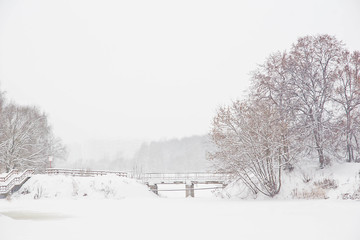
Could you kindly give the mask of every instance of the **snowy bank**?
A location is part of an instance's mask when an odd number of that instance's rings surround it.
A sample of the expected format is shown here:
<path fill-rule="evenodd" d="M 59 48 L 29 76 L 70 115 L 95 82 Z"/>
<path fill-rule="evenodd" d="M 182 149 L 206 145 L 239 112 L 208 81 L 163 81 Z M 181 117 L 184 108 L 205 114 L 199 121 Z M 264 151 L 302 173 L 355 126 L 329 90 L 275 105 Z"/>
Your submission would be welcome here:
<path fill-rule="evenodd" d="M 307 167 L 306 169 L 296 166 L 294 170 L 290 172 L 283 171 L 282 176 L 282 184 L 280 193 L 275 196 L 274 199 L 346 199 L 360 200 L 360 163 L 344 163 L 342 164 L 334 164 L 323 169 L 317 169 L 314 167 Z M 258 199 L 267 199 L 269 198 L 259 194 L 255 195 L 249 191 L 247 187 L 240 181 L 237 181 L 230 184 L 223 190 L 218 192 L 218 196 L 225 198 Z"/>
<path fill-rule="evenodd" d="M 53 198 L 75 198 L 112 199 L 135 198 L 146 198 L 157 197 L 153 193 L 149 191 L 148 187 L 140 183 L 133 179 L 111 175 L 91 177 L 78 177 L 59 175 L 54 176 L 42 175 L 34 175 L 21 187 L 19 191 L 13 194 L 12 198 L 30 199 Z"/>

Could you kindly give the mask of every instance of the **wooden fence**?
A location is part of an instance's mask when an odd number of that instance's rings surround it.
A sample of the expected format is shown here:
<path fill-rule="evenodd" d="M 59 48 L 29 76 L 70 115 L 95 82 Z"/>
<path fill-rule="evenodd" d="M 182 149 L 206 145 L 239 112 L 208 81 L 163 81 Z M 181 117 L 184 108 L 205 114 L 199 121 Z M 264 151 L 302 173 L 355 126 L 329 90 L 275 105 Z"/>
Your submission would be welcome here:
<path fill-rule="evenodd" d="M 75 169 L 62 169 L 53 168 L 49 169 L 46 169 L 45 173 L 49 175 L 56 175 L 61 174 L 75 176 L 87 177 L 96 176 L 101 176 L 111 174 L 122 177 L 128 177 L 128 173 L 124 172 L 110 171 L 101 170 L 97 170 L 93 171 L 94 170 Z"/>

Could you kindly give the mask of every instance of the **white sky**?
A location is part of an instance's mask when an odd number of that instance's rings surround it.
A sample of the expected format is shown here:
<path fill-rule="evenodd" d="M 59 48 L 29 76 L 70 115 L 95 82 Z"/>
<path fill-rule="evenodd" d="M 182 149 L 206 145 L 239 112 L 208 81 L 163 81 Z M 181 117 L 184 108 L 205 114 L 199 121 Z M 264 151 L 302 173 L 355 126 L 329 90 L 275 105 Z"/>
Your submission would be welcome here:
<path fill-rule="evenodd" d="M 351 50 L 360 49 L 360 1 L 355 0 L 321 1 L 308 0 L 292 1 L 210 1 L 184 0 L 180 1 L 136 0 L 127 1 L 113 0 L 0 0 L 0 79 L 1 89 L 6 91 L 8 97 L 22 104 L 35 104 L 49 114 L 56 133 L 66 142 L 76 142 L 92 139 L 154 139 L 178 137 L 207 133 L 217 107 L 241 96 L 248 85 L 249 73 L 273 51 L 288 49 L 297 37 L 309 34 L 326 33 L 334 35 L 345 42 Z"/>

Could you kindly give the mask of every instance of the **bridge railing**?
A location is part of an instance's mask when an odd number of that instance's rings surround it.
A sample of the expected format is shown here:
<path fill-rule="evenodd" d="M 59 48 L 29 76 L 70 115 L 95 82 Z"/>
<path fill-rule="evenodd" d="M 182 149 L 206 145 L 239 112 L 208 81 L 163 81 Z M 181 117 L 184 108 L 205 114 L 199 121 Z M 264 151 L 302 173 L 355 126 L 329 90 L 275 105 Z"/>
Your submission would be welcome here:
<path fill-rule="evenodd" d="M 229 178 L 229 174 L 218 173 L 198 172 L 193 172 L 191 173 L 144 173 L 140 175 L 140 179 L 143 181 L 162 181 L 160 180 L 167 181 L 219 181 L 224 181 L 228 179 Z"/>
<path fill-rule="evenodd" d="M 33 169 L 30 169 L 26 170 L 19 176 L 14 177 L 12 180 L 5 185 L 1 185 L 0 188 L 0 194 L 8 193 L 14 186 L 22 184 L 24 181 L 34 173 L 34 171 Z"/>
<path fill-rule="evenodd" d="M 83 177 L 90 176 L 101 176 L 109 174 L 114 174 L 121 177 L 128 177 L 128 173 L 124 172 L 111 171 L 99 170 L 94 170 L 74 169 L 66 169 L 50 168 L 52 169 L 47 169 L 46 168 L 45 173 L 49 175 L 54 175 L 61 174 L 75 176 L 85 176 Z"/>

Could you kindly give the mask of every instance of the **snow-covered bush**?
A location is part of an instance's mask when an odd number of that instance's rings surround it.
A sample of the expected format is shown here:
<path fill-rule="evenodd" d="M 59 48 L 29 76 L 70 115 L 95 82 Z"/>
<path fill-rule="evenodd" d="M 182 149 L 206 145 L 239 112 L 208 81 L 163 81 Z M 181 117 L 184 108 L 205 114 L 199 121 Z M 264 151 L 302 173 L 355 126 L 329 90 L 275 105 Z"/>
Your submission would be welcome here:
<path fill-rule="evenodd" d="M 320 188 L 325 189 L 336 189 L 338 186 L 335 180 L 333 179 L 325 178 L 314 182 L 314 185 Z"/>
<path fill-rule="evenodd" d="M 302 175 L 302 180 L 305 184 L 306 183 L 310 182 L 313 178 L 313 176 L 311 175 L 312 174 L 304 171 L 300 174 Z"/>
<path fill-rule="evenodd" d="M 41 186 L 37 186 L 36 191 L 34 195 L 34 199 L 39 199 L 43 197 L 43 187 Z"/>
<path fill-rule="evenodd" d="M 302 189 L 300 192 L 297 188 L 292 190 L 291 194 L 292 198 L 299 199 L 327 199 L 326 191 L 324 189 L 317 187 L 313 188 L 312 188 L 309 190 Z"/>

